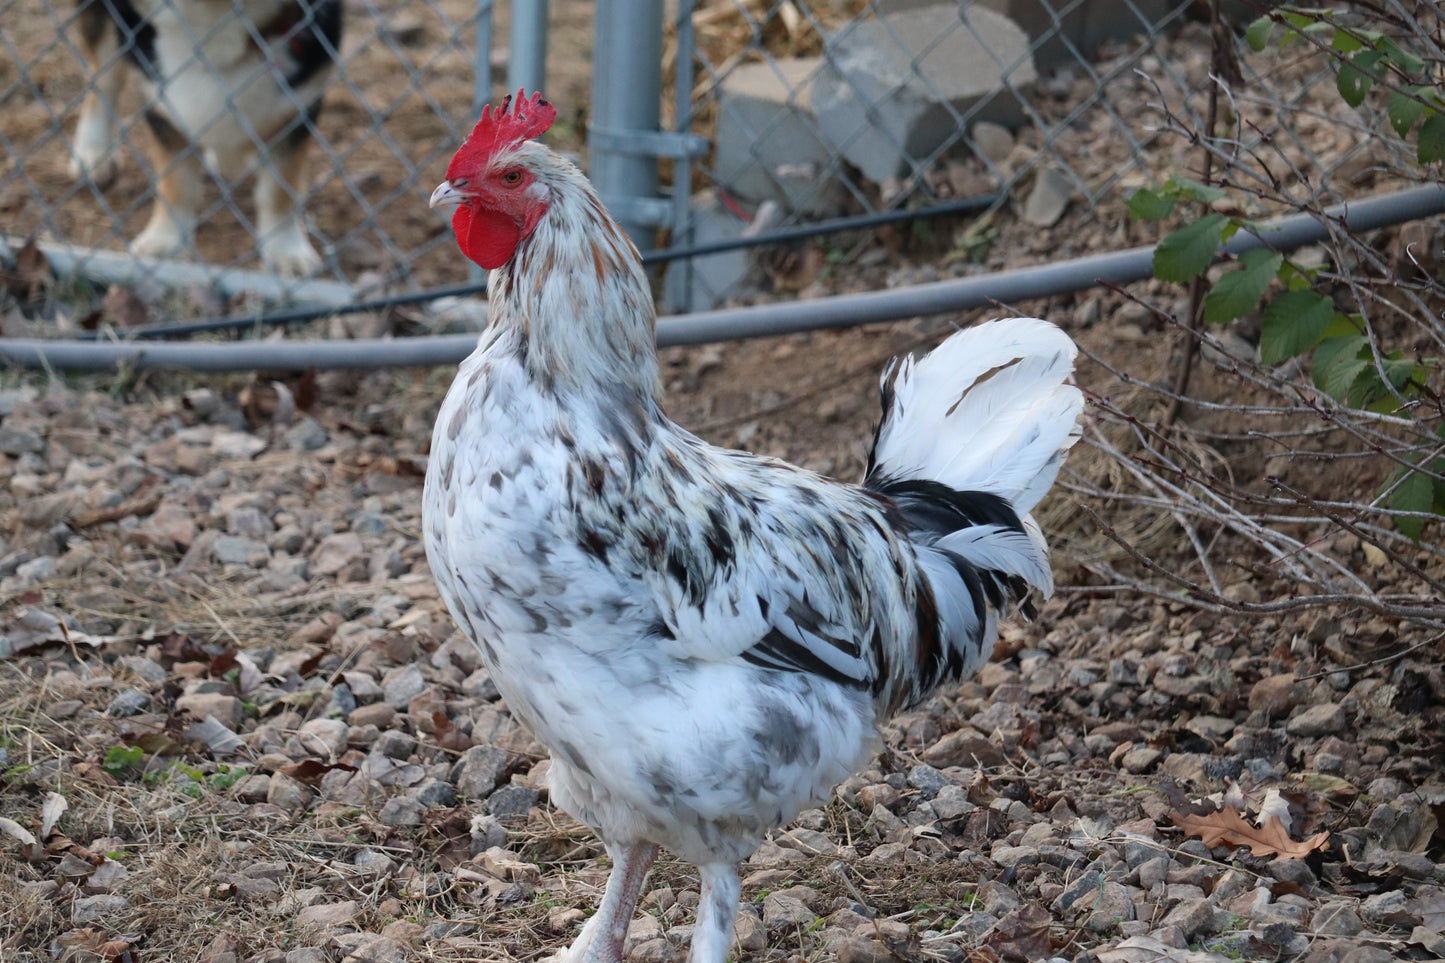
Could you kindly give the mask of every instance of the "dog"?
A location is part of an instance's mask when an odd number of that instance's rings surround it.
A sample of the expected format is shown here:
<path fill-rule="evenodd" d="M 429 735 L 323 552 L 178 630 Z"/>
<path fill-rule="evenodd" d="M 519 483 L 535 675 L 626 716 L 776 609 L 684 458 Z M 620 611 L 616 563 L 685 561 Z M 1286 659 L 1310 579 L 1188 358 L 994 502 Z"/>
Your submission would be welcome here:
<path fill-rule="evenodd" d="M 255 164 L 256 241 L 264 265 L 277 273 L 296 276 L 315 274 L 323 262 L 307 236 L 301 206 L 303 158 L 313 132 L 341 38 L 343 0 L 77 0 L 77 41 L 91 74 L 71 148 L 70 173 L 104 188 L 114 177 L 120 125 L 114 107 L 129 73 L 140 74 L 148 102 L 144 117 L 155 142 L 156 199 L 147 225 L 130 247 L 142 256 L 164 256 L 191 249 L 206 162 L 223 178 L 236 179 Z"/>

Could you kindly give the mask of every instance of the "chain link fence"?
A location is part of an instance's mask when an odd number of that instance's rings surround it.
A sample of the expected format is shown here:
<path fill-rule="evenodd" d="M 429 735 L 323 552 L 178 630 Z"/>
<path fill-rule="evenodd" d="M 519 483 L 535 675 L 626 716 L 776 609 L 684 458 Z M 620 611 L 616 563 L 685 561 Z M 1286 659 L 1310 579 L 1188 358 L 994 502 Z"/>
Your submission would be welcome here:
<path fill-rule="evenodd" d="M 1065 211 L 1120 210 L 1121 190 L 1191 168 L 1188 141 L 1160 136 L 1172 116 L 1197 129 L 1206 113 L 1212 72 L 1237 72 L 1235 91 L 1267 101 L 1269 124 L 1239 131 L 1240 145 L 1286 140 L 1326 201 L 1368 193 L 1368 171 L 1387 147 L 1349 123 L 1326 135 L 1343 113 L 1329 68 L 1309 51 L 1212 63 L 1208 6 L 1164 0 L 853 0 L 673 0 L 666 6 L 605 0 L 625 29 L 664 28 L 662 87 L 621 92 L 660 105 L 664 134 L 638 140 L 611 128 L 592 140 L 643 165 L 661 163 L 662 200 L 599 187 L 637 237 L 666 226 L 674 247 L 713 243 L 834 218 L 973 198 L 984 213 L 1008 205 L 1062 256 L 1083 253 L 1080 237 L 1054 228 Z M 27 237 L 48 241 L 81 277 L 141 277 L 141 287 L 197 289 L 195 264 L 250 271 L 222 294 L 289 271 L 346 283 L 310 291 L 344 299 L 355 291 L 426 287 L 465 279 L 444 224 L 424 200 L 494 84 L 493 29 L 504 37 L 509 9 L 479 0 L 245 0 L 206 21 L 187 0 L 6 0 L 0 7 L 0 100 L 6 116 L 0 140 L 11 161 L 0 175 L 0 218 L 12 250 Z M 593 54 L 594 3 L 552 4 L 548 95 L 565 110 L 551 140 L 568 150 L 582 145 Z M 758 292 L 757 257 L 738 250 L 674 264 L 666 286 L 670 306 L 697 309 Z M 134 11 L 168 22 L 171 38 L 155 55 L 174 78 L 166 85 L 115 82 L 130 53 L 151 51 Z M 295 76 L 298 48 L 310 44 L 319 66 L 301 82 L 279 84 L 281 123 L 247 93 L 271 76 Z M 224 91 L 197 133 L 181 141 L 146 113 L 175 117 L 212 87 Z M 959 232 L 951 273 L 997 268 L 986 229 Z M 153 211 L 194 205 L 194 229 L 176 238 L 180 257 L 156 249 Z M 265 252 L 293 207 L 318 260 Z M 115 144 L 91 159 L 80 117 L 88 108 L 116 116 Z M 117 41 L 87 61 L 89 12 L 122 24 Z M 321 23 L 332 5 L 345 10 L 339 38 L 326 36 Z M 201 303 L 176 310 L 197 314 L 224 312 L 211 287 Z M 1242 3 L 1226 11 L 1245 21 L 1259 11 Z M 292 163 L 291 145 L 304 142 L 304 163 Z M 637 10 L 662 10 L 651 24 Z"/>
<path fill-rule="evenodd" d="M 1211 94 L 1251 99 L 1217 109 L 1222 124 L 1234 123 L 1247 108 L 1262 106 L 1266 122 L 1236 131 L 1240 151 L 1268 142 L 1287 146 L 1293 177 L 1308 170 L 1323 203 L 1359 197 L 1374 188 L 1369 172 L 1401 145 L 1385 143 L 1340 100 L 1328 59 L 1301 45 L 1283 53 L 1251 54 L 1238 34 L 1269 7 L 1264 3 L 1227 2 L 1212 29 L 1209 4 L 1158 0 L 880 0 L 846 5 L 808 0 L 715 0 L 699 4 L 692 17 L 697 78 L 690 114 L 678 118 L 680 128 L 704 131 L 714 148 L 698 169 L 698 182 L 714 189 L 694 197 L 690 240 L 709 241 L 754 231 L 759 212 L 770 224 L 897 208 L 919 208 L 943 199 L 975 197 L 993 209 L 1008 205 L 1046 238 L 1067 207 L 1091 217 L 1104 205 L 1120 215 L 1125 191 L 1199 166 L 1188 140 L 1163 133 L 1203 126 Z M 749 293 L 750 260 L 734 253 L 703 261 L 671 293 L 694 308 Z M 1227 32 L 1223 62 L 1213 62 L 1211 29 Z M 1062 232 L 1053 239 L 1061 256 L 1084 253 Z M 980 241 L 962 233 L 961 246 Z"/>
<path fill-rule="evenodd" d="M 33 237 L 80 276 L 129 277 L 139 287 L 176 285 L 217 276 L 185 267 L 188 263 L 269 275 L 310 275 L 358 284 L 402 280 L 421 285 L 461 279 L 449 253 L 446 225 L 426 209 L 425 195 L 491 90 L 492 0 L 240 0 L 234 5 L 174 0 L 7 0 L 0 8 L 0 100 L 5 113 L 0 142 L 9 159 L 0 177 L 0 220 L 11 247 Z M 251 287 L 257 278 L 243 273 L 222 290 Z M 151 229 L 167 217 L 178 230 L 170 237 Z M 126 261 L 142 253 L 151 257 L 138 272 Z M 321 285 L 311 293 L 350 289 Z"/>

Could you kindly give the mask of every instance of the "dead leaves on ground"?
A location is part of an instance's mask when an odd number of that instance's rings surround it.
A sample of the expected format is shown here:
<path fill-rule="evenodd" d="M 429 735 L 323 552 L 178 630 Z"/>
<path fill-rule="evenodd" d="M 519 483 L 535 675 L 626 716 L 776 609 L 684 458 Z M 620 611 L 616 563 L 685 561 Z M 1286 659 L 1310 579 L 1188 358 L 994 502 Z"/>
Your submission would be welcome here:
<path fill-rule="evenodd" d="M 1299 859 L 1328 846 L 1330 832 L 1321 832 L 1302 840 L 1292 840 L 1277 814 L 1270 814 L 1257 826 L 1244 819 L 1232 805 L 1226 805 L 1222 811 L 1206 814 L 1182 813 L 1170 813 L 1172 822 L 1190 835 L 1201 837 L 1206 846 L 1213 847 L 1217 845 L 1247 846 L 1256 857 L 1271 856 L 1292 859 Z"/>

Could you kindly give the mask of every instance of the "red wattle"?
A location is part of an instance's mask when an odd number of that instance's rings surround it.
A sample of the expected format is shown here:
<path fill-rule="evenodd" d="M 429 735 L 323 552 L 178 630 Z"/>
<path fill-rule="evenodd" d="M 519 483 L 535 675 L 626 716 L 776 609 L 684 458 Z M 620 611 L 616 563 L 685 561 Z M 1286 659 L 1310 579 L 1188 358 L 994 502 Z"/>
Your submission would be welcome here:
<path fill-rule="evenodd" d="M 463 204 L 457 208 L 453 217 L 453 227 L 459 247 L 466 257 L 488 270 L 500 267 L 511 258 L 520 240 L 520 230 L 515 220 L 504 214 L 484 210 L 476 211 Z"/>

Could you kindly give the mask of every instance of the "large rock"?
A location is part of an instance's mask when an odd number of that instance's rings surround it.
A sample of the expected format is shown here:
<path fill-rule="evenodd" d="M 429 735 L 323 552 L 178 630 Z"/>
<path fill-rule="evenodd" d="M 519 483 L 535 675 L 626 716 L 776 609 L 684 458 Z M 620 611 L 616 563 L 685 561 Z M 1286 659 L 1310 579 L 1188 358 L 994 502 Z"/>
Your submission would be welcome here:
<path fill-rule="evenodd" d="M 811 105 L 811 81 L 823 62 L 821 57 L 778 60 L 744 65 L 732 70 L 720 84 L 714 178 L 726 191 L 753 202 L 773 200 L 789 211 L 823 218 L 839 215 L 845 191 L 836 177 L 832 149 L 821 139 Z"/>
<path fill-rule="evenodd" d="M 664 273 L 664 291 L 667 304 L 675 310 L 688 311 L 705 311 L 740 293 L 750 265 L 749 252 L 744 248 L 670 263 Z M 738 239 L 748 230 L 749 224 L 719 201 L 711 190 L 695 194 L 690 205 L 693 229 L 692 244 L 701 245 Z"/>
<path fill-rule="evenodd" d="M 982 7 L 961 8 L 947 3 L 851 23 L 830 40 L 825 61 L 812 86 L 812 104 L 824 137 L 868 178 L 878 183 L 908 174 L 911 159 L 924 159 L 962 135 L 958 122 L 990 121 L 1015 128 L 1025 119 L 1020 98 L 1038 78 L 1025 32 L 1007 18 Z"/>
<path fill-rule="evenodd" d="M 1030 41 L 1035 62 L 1040 67 L 1079 62 L 1080 57 L 1091 58 L 1101 43 L 1108 40 L 1124 40 L 1156 30 L 1181 4 L 1175 0 L 1084 0 L 1073 4 L 1059 0 L 959 0 L 959 6 L 965 8 L 975 3 L 1008 17 L 1025 31 Z M 878 10 L 883 13 L 927 7 L 938 0 L 875 0 Z"/>

